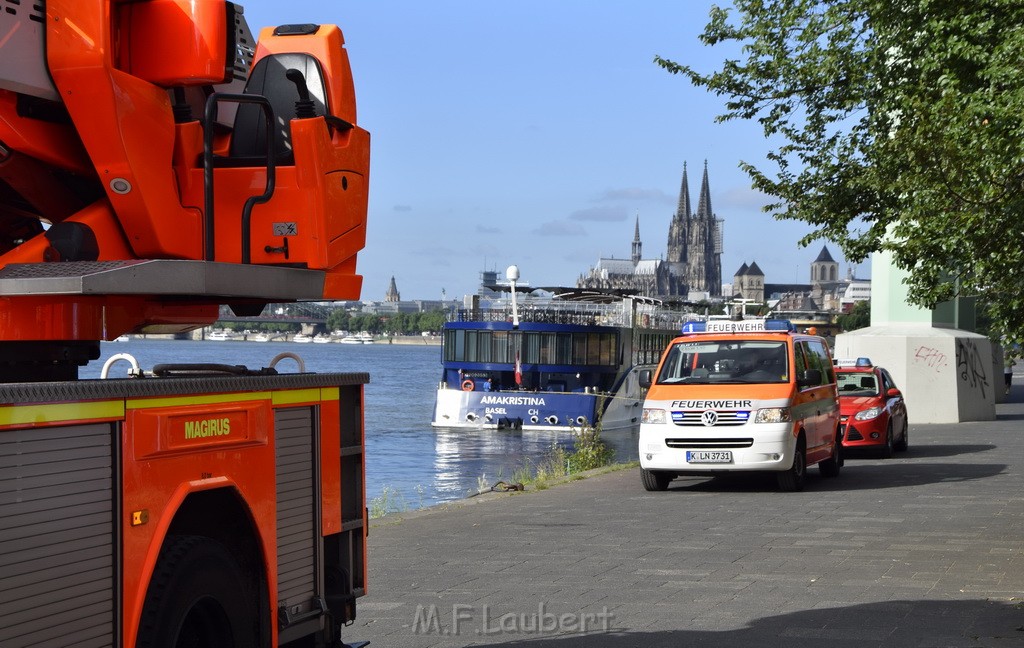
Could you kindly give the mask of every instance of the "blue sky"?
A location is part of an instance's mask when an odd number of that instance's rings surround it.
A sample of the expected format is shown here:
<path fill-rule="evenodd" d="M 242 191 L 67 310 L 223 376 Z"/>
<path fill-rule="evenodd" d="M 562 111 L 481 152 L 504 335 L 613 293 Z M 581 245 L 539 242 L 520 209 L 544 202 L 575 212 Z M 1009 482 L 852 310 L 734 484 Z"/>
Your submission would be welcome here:
<path fill-rule="evenodd" d="M 655 66 L 655 54 L 711 72 L 728 51 L 702 46 L 697 37 L 706 22 L 710 2 L 530 0 L 508 3 L 437 0 L 430 2 L 304 0 L 243 2 L 247 21 L 255 33 L 260 27 L 301 22 L 334 23 L 343 30 L 355 77 L 359 122 L 372 136 L 368 241 L 357 265 L 364 278 L 362 299 L 381 300 L 393 275 L 403 299 L 457 298 L 476 291 L 480 270 L 519 265 L 522 279 L 534 285 L 571 285 L 602 257 L 628 258 L 638 215 L 644 258 L 664 258 L 668 228 L 678 200 L 683 164 L 688 163 L 691 200 L 696 207 L 704 161 L 708 166 L 713 210 L 724 222 L 723 282 L 728 283 L 741 264 L 756 261 L 771 283 L 809 282 L 809 265 L 821 250 L 821 241 L 802 249 L 796 242 L 810 230 L 804 224 L 776 221 L 760 210 L 766 200 L 750 189 L 750 179 L 737 168 L 741 160 L 761 165 L 769 148 L 756 122 L 714 123 L 724 101 Z M 849 267 L 836 245 L 828 244 L 844 275 Z M 867 263 L 860 265 L 858 276 L 869 275 Z"/>

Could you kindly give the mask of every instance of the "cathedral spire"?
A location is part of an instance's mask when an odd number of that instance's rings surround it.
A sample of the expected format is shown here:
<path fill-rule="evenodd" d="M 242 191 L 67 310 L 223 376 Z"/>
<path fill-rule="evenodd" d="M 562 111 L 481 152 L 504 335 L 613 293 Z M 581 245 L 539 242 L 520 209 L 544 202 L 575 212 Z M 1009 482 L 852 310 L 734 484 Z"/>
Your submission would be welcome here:
<path fill-rule="evenodd" d="M 677 208 L 676 217 L 685 219 L 690 217 L 693 213 L 691 208 L 687 174 L 686 163 L 684 162 L 679 199 Z M 706 166 L 705 168 L 705 178 L 706 176 Z"/>
<path fill-rule="evenodd" d="M 638 264 L 642 257 L 641 250 L 642 246 L 640 238 L 639 221 L 639 216 L 637 213 L 634 238 L 632 244 L 632 261 L 634 266 Z"/>
<path fill-rule="evenodd" d="M 688 241 L 688 255 L 686 259 L 686 282 L 691 292 L 705 292 L 711 295 L 721 295 L 721 226 L 712 209 L 708 176 L 708 163 L 705 161 L 697 212 L 690 227 Z"/>
<path fill-rule="evenodd" d="M 666 260 L 669 264 L 671 274 L 681 276 L 685 273 L 685 265 L 688 255 L 689 222 L 692 215 L 688 185 L 688 180 L 686 163 L 684 162 L 679 199 L 677 209 L 671 221 L 668 236 Z"/>
<path fill-rule="evenodd" d="M 709 219 L 713 218 L 713 213 L 711 205 L 710 193 L 708 175 L 708 165 L 705 159 L 703 175 L 696 217 L 699 219 Z"/>

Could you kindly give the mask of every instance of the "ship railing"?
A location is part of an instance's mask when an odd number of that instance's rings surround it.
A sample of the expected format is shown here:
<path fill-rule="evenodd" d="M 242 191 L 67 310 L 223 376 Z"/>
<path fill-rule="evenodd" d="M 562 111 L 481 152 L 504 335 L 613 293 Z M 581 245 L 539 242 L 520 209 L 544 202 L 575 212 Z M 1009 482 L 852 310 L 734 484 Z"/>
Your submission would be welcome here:
<path fill-rule="evenodd" d="M 689 312 L 668 310 L 646 307 L 637 308 L 634 312 L 621 304 L 599 304 L 580 302 L 570 303 L 534 305 L 528 304 L 518 307 L 518 318 L 522 322 L 595 326 L 629 327 L 665 330 L 680 330 L 684 322 L 693 319 L 693 314 Z M 512 322 L 511 310 L 503 304 L 472 309 L 459 309 L 449 313 L 449 321 L 466 322 Z"/>
<path fill-rule="evenodd" d="M 611 306 L 602 304 L 566 303 L 567 304 L 522 305 L 517 308 L 518 319 L 522 322 L 581 325 L 586 326 L 624 326 L 629 324 L 629 315 L 618 305 Z M 512 322 L 511 310 L 503 306 L 490 307 L 492 308 L 460 309 L 450 315 L 450 321 L 469 322 Z"/>

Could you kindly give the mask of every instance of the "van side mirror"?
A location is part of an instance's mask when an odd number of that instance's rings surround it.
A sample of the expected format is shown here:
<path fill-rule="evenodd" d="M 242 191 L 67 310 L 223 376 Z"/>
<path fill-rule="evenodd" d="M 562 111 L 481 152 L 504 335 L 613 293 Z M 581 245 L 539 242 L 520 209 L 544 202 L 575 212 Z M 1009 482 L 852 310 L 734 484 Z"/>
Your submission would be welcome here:
<path fill-rule="evenodd" d="M 638 381 L 640 386 L 645 389 L 650 387 L 651 383 L 652 373 L 650 369 L 643 369 L 639 371 Z"/>
<path fill-rule="evenodd" d="M 798 388 L 802 389 L 813 386 L 817 386 L 821 384 L 821 372 L 817 369 L 807 369 L 798 377 L 797 384 Z"/>

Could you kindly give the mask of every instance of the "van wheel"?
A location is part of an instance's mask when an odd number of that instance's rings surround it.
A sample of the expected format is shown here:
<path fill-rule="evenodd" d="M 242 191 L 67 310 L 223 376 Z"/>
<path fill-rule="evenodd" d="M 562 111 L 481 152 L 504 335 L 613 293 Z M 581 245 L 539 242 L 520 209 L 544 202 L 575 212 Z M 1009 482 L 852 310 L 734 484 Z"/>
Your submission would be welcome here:
<path fill-rule="evenodd" d="M 842 465 L 842 461 L 840 456 L 841 450 L 841 443 L 837 435 L 834 441 L 833 450 L 831 456 L 826 460 L 819 462 L 818 466 L 821 476 L 827 478 L 834 478 L 839 476 L 840 470 Z"/>
<path fill-rule="evenodd" d="M 804 486 L 806 475 L 806 462 L 803 445 L 799 443 L 796 447 L 791 467 L 786 471 L 777 474 L 777 479 L 780 490 L 788 492 L 792 492 L 801 491 Z"/>
<path fill-rule="evenodd" d="M 136 648 L 242 648 L 261 645 L 257 621 L 253 612 L 257 602 L 247 597 L 246 579 L 235 558 L 224 545 L 211 539 L 198 536 L 171 536 L 167 540 L 158 560 L 143 608 Z"/>
<path fill-rule="evenodd" d="M 667 488 L 672 478 L 672 474 L 670 473 L 649 470 L 641 468 L 641 477 L 644 488 L 648 491 L 665 491 Z"/>

